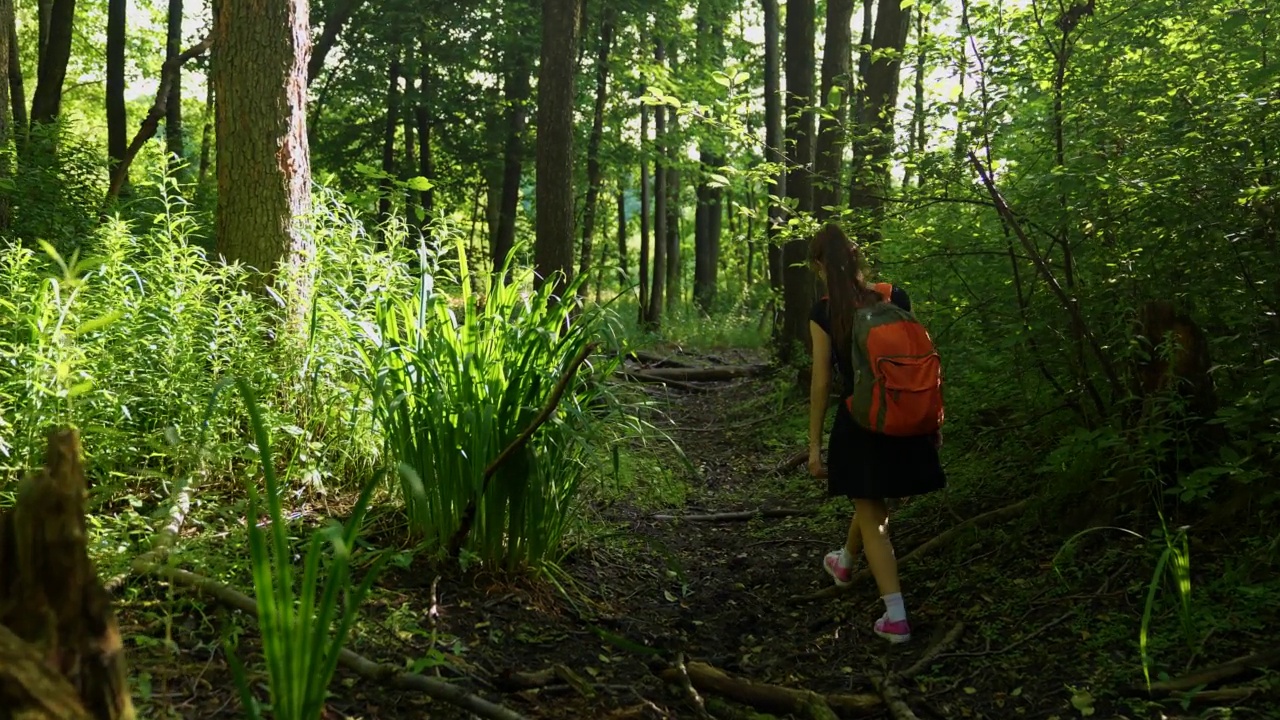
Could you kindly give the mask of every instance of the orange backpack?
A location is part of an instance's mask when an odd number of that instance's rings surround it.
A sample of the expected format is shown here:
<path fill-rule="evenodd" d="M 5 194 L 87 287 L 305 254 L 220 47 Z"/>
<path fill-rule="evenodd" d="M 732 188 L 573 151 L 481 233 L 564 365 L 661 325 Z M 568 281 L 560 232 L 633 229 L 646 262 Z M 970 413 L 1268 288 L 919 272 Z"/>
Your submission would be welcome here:
<path fill-rule="evenodd" d="M 846 403 L 856 423 L 872 431 L 892 436 L 930 435 L 939 431 L 944 421 L 940 357 L 928 332 L 913 314 L 891 303 L 892 285 L 879 282 L 873 287 L 882 298 L 880 302 L 856 310 L 853 321 L 853 341 L 850 355 L 854 368 L 854 391 Z"/>

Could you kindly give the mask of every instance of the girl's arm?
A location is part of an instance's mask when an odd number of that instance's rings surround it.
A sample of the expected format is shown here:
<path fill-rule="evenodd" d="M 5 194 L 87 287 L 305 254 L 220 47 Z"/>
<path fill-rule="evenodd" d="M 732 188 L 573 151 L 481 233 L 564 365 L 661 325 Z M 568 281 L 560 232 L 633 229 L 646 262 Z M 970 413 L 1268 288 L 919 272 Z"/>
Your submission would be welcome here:
<path fill-rule="evenodd" d="M 829 336 L 817 323 L 810 321 L 810 329 L 812 344 L 812 364 L 810 398 L 809 449 L 809 471 L 816 477 L 822 477 L 821 454 L 822 434 L 831 382 L 831 349 Z"/>

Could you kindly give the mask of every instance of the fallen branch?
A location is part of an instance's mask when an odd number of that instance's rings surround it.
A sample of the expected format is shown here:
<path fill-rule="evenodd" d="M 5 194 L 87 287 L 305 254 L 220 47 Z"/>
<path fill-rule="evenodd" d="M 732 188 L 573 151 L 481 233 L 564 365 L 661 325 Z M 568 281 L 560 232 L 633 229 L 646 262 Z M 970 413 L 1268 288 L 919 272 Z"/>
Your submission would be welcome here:
<path fill-rule="evenodd" d="M 1267 668 L 1280 662 L 1280 649 L 1272 649 L 1237 658 L 1214 666 L 1201 669 L 1180 677 L 1150 684 L 1149 692 L 1153 694 L 1167 694 L 1192 690 L 1198 687 L 1215 683 L 1239 675 L 1252 669 Z"/>
<path fill-rule="evenodd" d="M 896 674 L 897 679 L 910 680 L 925 670 L 937 660 L 942 653 L 955 644 L 964 631 L 964 622 L 957 622 L 949 632 L 938 642 L 931 647 L 912 665 L 905 670 Z"/>
<path fill-rule="evenodd" d="M 180 54 L 170 58 L 163 63 L 161 70 L 161 78 L 157 91 L 156 100 L 143 120 L 139 129 L 117 165 L 112 172 L 108 190 L 104 204 L 104 212 L 118 197 L 128 176 L 130 166 L 142 146 L 156 134 L 160 120 L 164 118 L 167 112 L 168 94 L 179 69 L 184 63 L 205 53 L 213 45 L 213 37 L 211 33 L 198 43 Z"/>
<path fill-rule="evenodd" d="M 703 692 L 710 692 L 753 707 L 761 711 L 782 714 L 792 714 L 817 720 L 836 720 L 836 709 L 848 714 L 868 714 L 884 707 L 880 697 L 870 694 L 835 694 L 826 696 L 812 691 L 783 687 L 731 676 L 718 668 L 702 662 L 691 662 L 686 665 L 688 679 L 694 687 Z M 667 682 L 679 685 L 683 679 L 678 668 L 669 668 L 661 671 L 660 676 Z"/>
<path fill-rule="evenodd" d="M 474 522 L 478 497 L 484 496 L 494 475 L 507 461 L 524 447 L 536 431 L 551 417 L 568 387 L 576 375 L 577 371 L 595 349 L 595 343 L 586 343 L 569 364 L 547 398 L 543 408 L 528 426 L 485 468 L 481 490 L 477 496 L 470 499 L 463 512 L 457 529 L 449 540 L 448 551 L 450 557 L 457 558 Z"/>
<path fill-rule="evenodd" d="M 657 514 L 652 517 L 658 520 L 672 521 L 677 520 L 695 522 L 719 522 L 746 521 L 757 517 L 764 518 L 780 518 L 812 515 L 815 511 L 790 508 L 760 508 L 755 510 L 700 514 L 679 515 L 667 514 Z"/>
<path fill-rule="evenodd" d="M 902 696 L 902 693 L 890 674 L 868 673 L 870 681 L 883 700 L 886 707 L 895 720 L 920 720 Z"/>
<path fill-rule="evenodd" d="M 665 356 L 645 351 L 636 350 L 628 353 L 627 357 L 633 358 L 639 362 L 648 366 L 655 367 L 692 368 L 696 367 L 695 365 L 679 360 L 674 359 L 674 357 L 669 355 Z"/>
<path fill-rule="evenodd" d="M 1023 645 L 1076 615 L 1076 611 L 1072 610 L 1052 620 L 1016 641 L 994 650 L 990 649 L 988 640 L 988 648 L 981 651 L 942 653 L 935 656 L 934 660 L 940 659 L 944 657 L 983 657 L 1007 653 Z"/>
<path fill-rule="evenodd" d="M 750 377 L 755 377 L 766 374 L 771 370 L 769 365 L 761 364 L 747 365 L 676 368 L 648 368 L 643 371 L 646 376 L 655 379 L 691 382 L 718 382 Z"/>
<path fill-rule="evenodd" d="M 385 683 L 396 689 L 421 693 L 427 696 L 459 707 L 488 720 L 524 720 L 523 716 L 508 708 L 488 701 L 458 686 L 443 680 L 413 673 L 406 673 L 393 666 L 376 663 L 344 648 L 339 651 L 338 663 L 365 679 Z M 256 602 L 250 597 L 224 584 L 188 571 L 155 564 L 135 569 L 140 573 L 157 576 L 194 589 L 230 607 L 255 617 L 259 614 Z"/>
<path fill-rule="evenodd" d="M 678 380 L 653 376 L 650 371 L 620 370 L 617 375 L 625 379 L 636 382 L 665 385 L 672 388 L 692 393 L 702 393 L 707 392 L 708 388 Z"/>
<path fill-rule="evenodd" d="M 919 546 L 898 560 L 899 565 L 918 559 L 952 542 L 958 537 L 970 529 L 1009 520 L 1024 511 L 1028 504 L 1029 500 L 1024 500 L 981 514 L 957 525 Z M 830 585 L 813 593 L 791 596 L 790 601 L 804 601 L 825 599 L 839 596 L 870 577 L 870 571 L 865 568 L 854 573 L 849 584 L 842 586 Z"/>

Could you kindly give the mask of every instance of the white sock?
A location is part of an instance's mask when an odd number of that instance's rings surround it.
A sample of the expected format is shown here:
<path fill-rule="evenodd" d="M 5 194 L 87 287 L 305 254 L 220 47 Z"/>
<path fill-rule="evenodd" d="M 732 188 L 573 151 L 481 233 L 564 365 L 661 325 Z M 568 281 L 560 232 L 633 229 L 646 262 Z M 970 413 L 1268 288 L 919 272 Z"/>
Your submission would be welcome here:
<path fill-rule="evenodd" d="M 885 603 L 888 619 L 891 622 L 905 621 L 907 616 L 903 599 L 901 592 L 885 595 L 882 599 Z"/>
<path fill-rule="evenodd" d="M 849 554 L 846 548 L 842 547 L 838 559 L 838 564 L 843 568 L 851 568 L 855 562 L 855 558 Z"/>

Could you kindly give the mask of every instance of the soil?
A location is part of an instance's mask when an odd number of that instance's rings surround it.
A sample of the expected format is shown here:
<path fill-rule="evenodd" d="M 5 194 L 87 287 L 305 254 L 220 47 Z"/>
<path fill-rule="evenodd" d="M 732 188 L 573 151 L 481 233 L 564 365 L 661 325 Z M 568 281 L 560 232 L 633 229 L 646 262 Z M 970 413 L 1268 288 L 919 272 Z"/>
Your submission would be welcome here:
<path fill-rule="evenodd" d="M 745 412 L 787 378 L 749 378 L 709 384 L 711 392 L 692 394 L 645 386 L 668 421 L 664 426 L 692 462 L 684 508 L 666 508 L 672 514 L 797 507 L 811 514 L 721 523 L 655 519 L 656 509 L 625 500 L 595 506 L 597 524 L 610 530 L 582 543 L 562 564 L 561 593 L 548 583 L 412 566 L 385 570 L 348 647 L 374 660 L 443 677 L 531 718 L 693 718 L 701 715 L 690 691 L 657 676 L 678 658 L 710 664 L 737 677 L 820 693 L 875 693 L 871 676 L 910 666 L 961 621 L 965 625 L 958 641 L 900 690 L 919 718 L 1200 717 L 1225 703 L 1154 701 L 1135 688 L 1142 683 L 1137 641 L 1152 564 L 1121 539 L 1105 543 L 1087 571 L 1058 574 L 1051 562 L 1062 545 L 1038 517 L 1024 516 L 990 528 L 974 530 L 928 556 L 902 562 L 901 575 L 914 635 L 911 642 L 893 646 L 870 632 L 883 607 L 869 579 L 827 601 L 792 600 L 831 585 L 820 558 L 842 542 L 851 509 L 847 500 L 825 498 L 825 485 L 798 467 L 777 473 L 778 466 L 803 446 L 803 435 L 772 443 L 782 418 L 769 412 Z M 220 718 L 243 716 L 219 646 L 234 613 L 156 589 L 154 600 L 132 599 L 120 609 L 126 637 L 133 638 L 131 665 L 150 716 Z M 953 483 L 946 491 L 902 503 L 891 529 L 899 558 L 964 519 L 1022 498 L 976 496 Z M 391 690 L 339 668 L 329 713 L 332 718 L 465 718 L 466 713 L 418 694 Z M 1221 662 L 1263 647 L 1272 614 L 1217 637 L 1185 669 Z M 1269 716 L 1275 687 L 1227 704 L 1258 717 Z M 513 688 L 515 675 L 556 667 L 569 671 L 541 688 Z M 747 717 L 747 705 L 724 706 L 722 697 L 699 693 L 720 717 Z M 253 623 L 242 622 L 241 658 L 254 651 Z M 172 628 L 150 603 L 177 603 Z M 1164 615 L 1153 620 L 1165 635 L 1176 633 L 1176 621 Z M 784 401 L 789 412 L 804 416 L 803 397 Z M 725 362 L 753 361 L 741 353 Z"/>

